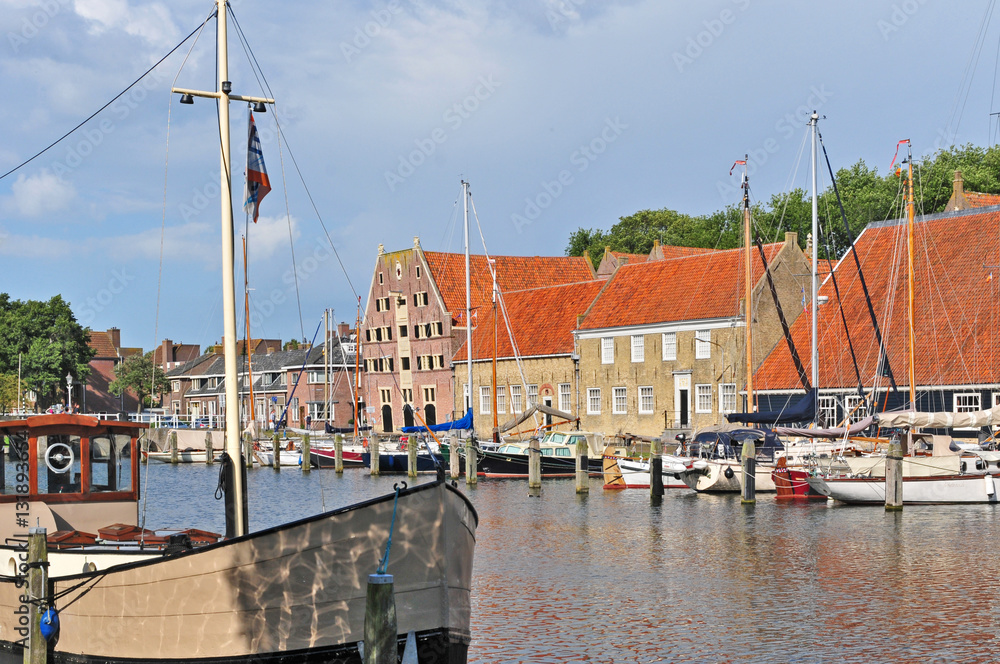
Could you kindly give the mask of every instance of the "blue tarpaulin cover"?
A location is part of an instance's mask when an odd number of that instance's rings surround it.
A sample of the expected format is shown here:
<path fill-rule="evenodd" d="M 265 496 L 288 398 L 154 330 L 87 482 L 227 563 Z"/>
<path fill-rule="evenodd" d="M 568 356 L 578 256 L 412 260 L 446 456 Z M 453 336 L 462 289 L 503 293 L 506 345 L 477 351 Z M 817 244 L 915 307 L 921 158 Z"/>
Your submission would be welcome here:
<path fill-rule="evenodd" d="M 432 425 L 428 427 L 422 426 L 402 427 L 400 430 L 404 433 L 420 433 L 428 430 L 438 432 L 453 430 L 468 429 L 472 429 L 472 413 L 470 409 L 463 417 L 457 420 L 440 424 Z"/>
<path fill-rule="evenodd" d="M 750 413 L 737 413 L 727 414 L 726 417 L 729 422 L 735 422 L 765 424 L 783 424 L 810 421 L 815 417 L 816 388 L 812 388 L 809 392 L 798 401 L 789 407 L 782 410 Z"/>

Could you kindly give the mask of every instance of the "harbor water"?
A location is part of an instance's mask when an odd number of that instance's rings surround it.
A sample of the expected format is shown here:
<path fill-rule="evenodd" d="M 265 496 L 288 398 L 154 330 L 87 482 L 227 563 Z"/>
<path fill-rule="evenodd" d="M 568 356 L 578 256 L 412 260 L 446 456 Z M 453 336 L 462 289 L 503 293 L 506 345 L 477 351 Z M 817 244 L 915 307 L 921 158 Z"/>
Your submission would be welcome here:
<path fill-rule="evenodd" d="M 525 480 L 483 480 L 467 491 L 480 514 L 472 593 L 472 643 L 468 659 L 476 664 L 602 662 L 1000 662 L 1000 563 L 995 552 L 1000 506 L 909 506 L 895 514 L 878 507 L 855 507 L 826 503 L 781 503 L 762 493 L 754 506 L 741 506 L 739 496 L 711 496 L 670 489 L 657 506 L 643 490 L 606 491 L 592 478 L 589 496 L 576 496 L 573 480 L 545 480 L 540 497 L 530 497 Z M 405 476 L 370 477 L 365 470 L 348 469 L 341 477 L 326 469 L 305 475 L 290 467 L 278 473 L 266 468 L 249 471 L 251 528 L 256 530 L 389 492 Z M 219 467 L 152 465 L 148 469 L 146 523 L 149 528 L 194 527 L 223 531 L 222 503 L 213 499 Z"/>

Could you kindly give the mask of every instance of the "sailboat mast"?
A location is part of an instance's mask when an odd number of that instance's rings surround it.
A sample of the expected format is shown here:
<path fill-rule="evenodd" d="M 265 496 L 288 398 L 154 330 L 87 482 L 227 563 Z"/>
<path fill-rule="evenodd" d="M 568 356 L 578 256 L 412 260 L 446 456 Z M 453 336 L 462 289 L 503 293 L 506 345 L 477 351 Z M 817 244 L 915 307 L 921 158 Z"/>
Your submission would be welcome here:
<path fill-rule="evenodd" d="M 493 284 L 492 294 L 493 308 L 493 330 L 494 334 L 493 343 L 492 372 L 493 417 L 493 442 L 499 444 L 499 439 L 497 405 L 498 396 L 497 391 L 497 337 L 498 333 L 497 318 L 497 289 L 495 265 L 490 264 Z"/>
<path fill-rule="evenodd" d="M 743 180 L 744 197 L 743 201 L 744 213 L 744 242 L 745 318 L 746 375 L 747 397 L 747 412 L 756 412 L 753 388 L 752 320 L 752 283 L 751 224 L 749 200 L 749 187 L 748 176 L 745 169 Z M 749 159 L 747 154 L 745 161 Z"/>
<path fill-rule="evenodd" d="M 910 408 L 916 410 L 915 391 L 915 342 L 914 319 L 914 223 L 915 209 L 914 202 L 912 154 L 910 141 L 907 139 L 908 191 L 908 199 L 907 203 L 908 213 L 907 235 L 908 257 L 908 360 Z"/>
<path fill-rule="evenodd" d="M 357 441 L 359 429 L 359 419 L 361 415 L 358 398 L 360 387 L 359 383 L 360 375 L 360 353 L 361 340 L 360 333 L 361 313 L 360 315 L 361 300 L 359 295 L 355 333 L 356 341 L 356 354 L 355 379 L 353 396 L 354 400 L 354 442 Z"/>
<path fill-rule="evenodd" d="M 252 367 L 252 347 L 249 308 L 249 293 L 247 267 L 247 261 L 246 238 L 242 237 L 244 277 L 246 332 L 245 339 L 247 358 L 247 372 L 249 388 L 249 406 L 250 422 L 255 422 L 255 404 L 253 388 Z"/>
<path fill-rule="evenodd" d="M 466 313 L 465 319 L 467 332 L 467 377 L 468 399 L 467 408 L 471 411 L 473 402 L 472 363 L 472 344 L 471 295 L 470 260 L 470 249 L 469 238 L 470 232 L 468 212 L 469 184 L 463 180 L 461 183 L 463 188 L 464 216 L 465 258 Z"/>
<path fill-rule="evenodd" d="M 817 389 L 819 384 L 818 349 L 818 291 L 819 287 L 818 270 L 818 245 L 819 239 L 818 206 L 817 148 L 818 116 L 815 110 L 811 116 L 812 136 L 811 152 L 812 160 L 812 217 L 811 268 L 811 382 L 813 387 Z M 814 408 L 814 412 L 818 413 L 818 408 Z M 818 389 L 816 398 L 818 401 Z"/>

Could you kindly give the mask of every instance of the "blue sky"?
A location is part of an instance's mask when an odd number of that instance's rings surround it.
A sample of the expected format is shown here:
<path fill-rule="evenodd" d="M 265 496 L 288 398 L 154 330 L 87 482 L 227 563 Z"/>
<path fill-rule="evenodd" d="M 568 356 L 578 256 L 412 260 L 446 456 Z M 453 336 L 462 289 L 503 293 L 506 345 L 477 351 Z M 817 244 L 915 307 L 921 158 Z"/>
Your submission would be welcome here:
<path fill-rule="evenodd" d="M 991 0 L 962 2 L 845 0 L 835 3 L 717 0 L 684 3 L 659 0 L 397 0 L 282 3 L 238 0 L 232 7 L 272 90 L 291 154 L 277 143 L 273 112 L 256 118 L 273 188 L 249 237 L 254 337 L 311 337 L 326 306 L 341 320 L 354 321 L 356 294 L 366 295 L 379 242 L 389 250 L 410 247 L 416 235 L 427 250 L 461 251 L 462 234 L 456 210 L 461 178 L 469 181 L 489 252 L 496 254 L 562 255 L 570 233 L 580 227 L 607 229 L 625 214 L 664 207 L 698 215 L 738 201 L 732 161 L 750 153 L 752 191 L 762 201 L 793 186 L 809 187 L 804 123 L 813 107 L 827 117 L 820 124 L 835 170 L 861 159 L 885 173 L 899 138 L 910 138 L 918 155 L 955 143 L 990 144 L 1000 25 L 984 22 Z M 204 346 L 221 338 L 217 119 L 209 100 L 181 106 L 169 86 L 214 89 L 214 21 L 185 60 L 189 42 L 132 91 L 50 152 L 0 182 L 0 289 L 22 300 L 64 295 L 82 322 L 98 330 L 119 326 L 124 345 L 150 348 L 164 337 Z M 6 93 L 1 112 L 0 173 L 16 166 L 107 102 L 203 21 L 214 8 L 211 0 L 0 0 L 0 76 Z M 234 195 L 239 210 L 245 159 L 246 108 L 232 104 Z M 236 94 L 263 94 L 231 27 L 230 77 Z M 292 154 L 337 250 L 333 253 L 292 162 Z M 299 277 L 302 323 L 292 281 L 292 247 Z"/>

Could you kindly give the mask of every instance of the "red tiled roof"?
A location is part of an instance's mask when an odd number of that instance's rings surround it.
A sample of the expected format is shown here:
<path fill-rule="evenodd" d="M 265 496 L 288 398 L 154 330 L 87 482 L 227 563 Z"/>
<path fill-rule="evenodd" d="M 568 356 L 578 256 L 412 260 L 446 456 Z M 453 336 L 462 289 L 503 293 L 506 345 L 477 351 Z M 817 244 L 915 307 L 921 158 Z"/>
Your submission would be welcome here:
<path fill-rule="evenodd" d="M 529 357 L 572 353 L 574 348 L 573 332 L 576 328 L 577 317 L 585 312 L 606 282 L 598 280 L 504 293 L 504 301 L 520 357 Z M 493 307 L 480 309 L 479 322 L 473 333 L 474 359 L 490 358 L 493 354 Z M 501 313 L 498 317 L 497 354 L 499 358 L 515 357 L 504 318 Z M 467 346 L 463 344 L 453 359 L 457 362 L 467 359 Z"/>
<path fill-rule="evenodd" d="M 689 247 L 665 245 L 659 245 L 654 251 L 658 249 L 656 258 L 669 259 L 697 255 L 703 254 L 716 251 L 716 250 L 707 248 Z"/>
<path fill-rule="evenodd" d="M 963 192 L 966 198 L 972 208 L 1000 205 L 1000 194 L 990 194 L 974 192 Z"/>
<path fill-rule="evenodd" d="M 1000 334 L 994 320 L 1000 308 L 1000 270 L 986 266 L 1000 264 L 1000 213 L 970 211 L 919 218 L 915 226 L 915 380 L 919 386 L 996 383 L 996 365 L 1000 357 Z M 857 248 L 897 385 L 905 391 L 907 383 L 907 269 L 906 224 L 872 224 L 858 237 Z M 830 301 L 818 309 L 819 383 L 821 388 L 851 388 L 858 384 L 831 278 L 819 289 Z M 862 384 L 870 389 L 878 366 L 879 351 L 853 258 L 847 255 L 835 269 L 848 329 L 860 369 Z M 759 389 L 786 389 L 800 387 L 786 344 L 780 343 L 754 376 Z M 810 315 L 803 313 L 792 326 L 792 337 L 806 368 L 810 372 Z"/>
<path fill-rule="evenodd" d="M 723 251 L 711 251 L 681 258 L 622 266 L 610 280 L 607 287 L 595 302 L 579 329 L 596 329 L 660 323 L 664 322 L 732 317 L 740 314 L 739 300 L 743 295 L 743 252 L 739 249 Z M 753 253 L 753 274 L 756 282 L 764 274 L 759 254 L 755 249 Z M 779 243 L 764 246 L 769 263 L 785 244 Z"/>
<path fill-rule="evenodd" d="M 535 288 L 593 280 L 594 276 L 590 263 L 583 257 L 545 257 L 495 256 L 498 285 L 504 293 Z M 443 298 L 445 309 L 454 315 L 465 310 L 465 254 L 434 252 L 424 252 L 428 267 Z M 484 255 L 471 255 L 470 260 L 471 284 L 471 299 L 474 307 L 484 307 L 490 305 L 492 298 L 492 278 Z"/>
<path fill-rule="evenodd" d="M 612 251 L 610 252 L 617 260 L 626 259 L 629 264 L 633 264 L 646 262 L 649 257 L 647 254 L 635 254 Z"/>
<path fill-rule="evenodd" d="M 90 331 L 90 337 L 89 346 L 96 351 L 95 358 L 114 358 L 118 357 L 118 353 L 113 343 L 111 336 L 108 332 L 98 331 Z"/>

